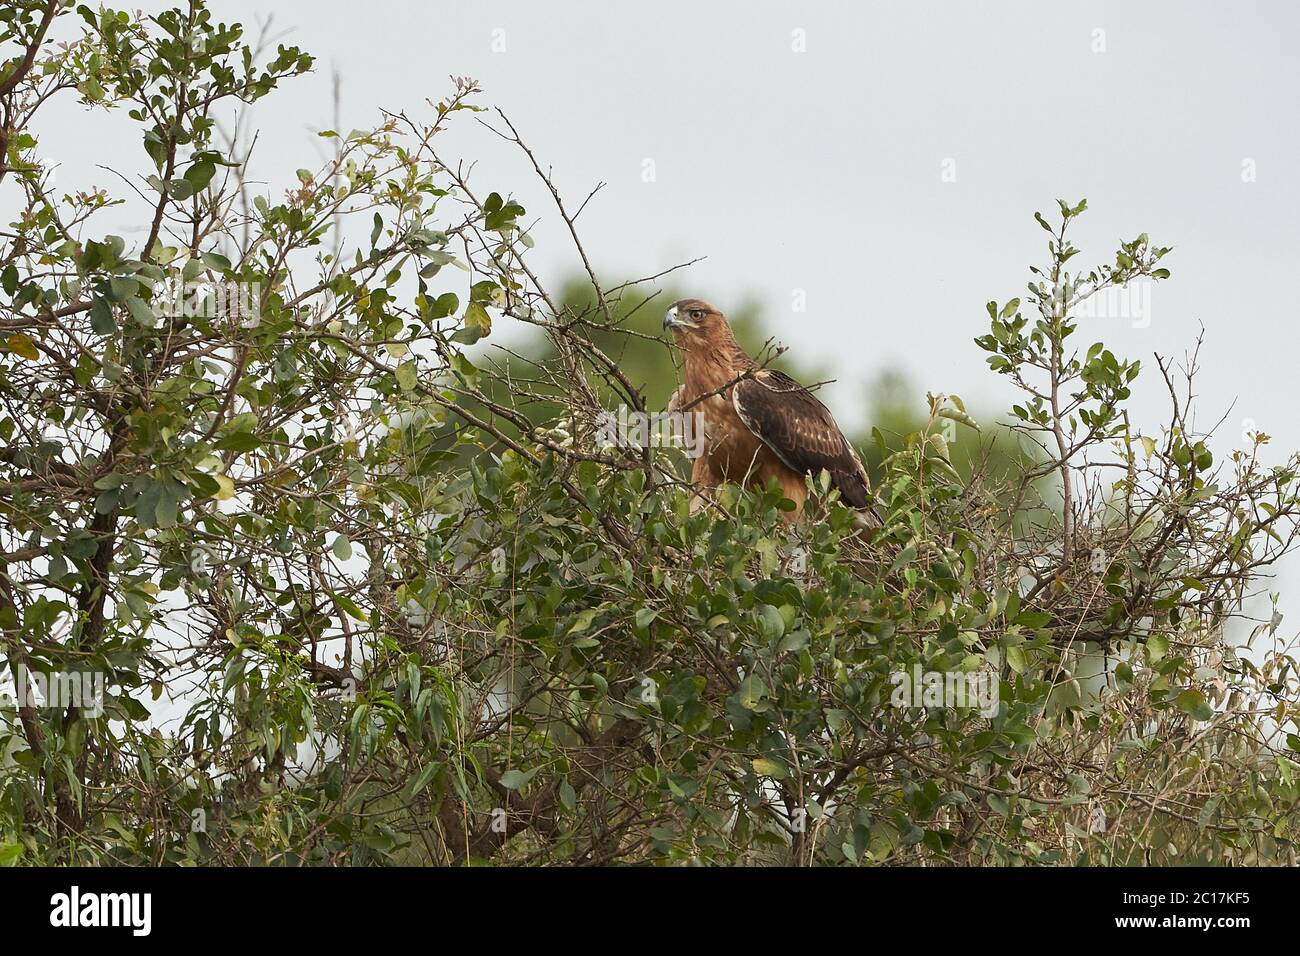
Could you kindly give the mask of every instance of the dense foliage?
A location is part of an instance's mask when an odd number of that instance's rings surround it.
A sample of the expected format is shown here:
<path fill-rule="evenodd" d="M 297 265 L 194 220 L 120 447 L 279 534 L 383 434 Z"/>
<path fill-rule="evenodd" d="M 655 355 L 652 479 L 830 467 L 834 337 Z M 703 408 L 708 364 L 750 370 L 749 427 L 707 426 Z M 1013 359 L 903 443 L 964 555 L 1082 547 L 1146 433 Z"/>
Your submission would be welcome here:
<path fill-rule="evenodd" d="M 1191 424 L 1179 373 L 1162 361 L 1172 415 L 1153 432 L 1131 425 L 1124 407 L 1140 367 L 1087 340 L 1080 305 L 1111 288 L 1166 279 L 1165 252 L 1142 237 L 1122 245 L 1112 264 L 1075 272 L 1068 228 L 1084 207 L 1062 202 L 1026 297 L 989 305 L 978 347 L 1025 395 L 1011 414 L 1026 453 L 999 457 L 1004 468 L 953 467 L 947 436 L 977 427 L 958 398 L 931 396 L 917 431 L 896 442 L 877 435 L 882 529 L 865 535 L 830 494 L 804 522 L 786 525 L 780 495 L 737 492 L 692 509 L 681 452 L 601 443 L 601 410 L 653 410 L 630 356 L 663 346 L 628 317 L 662 312 L 655 278 L 607 287 L 591 271 L 569 208 L 506 116 L 481 111 L 475 84 L 460 79 L 427 118 L 388 114 L 377 130 L 325 134 L 335 155 L 284 190 L 262 192 L 246 178 L 245 151 L 218 124 L 313 63 L 297 48 L 257 57 L 238 26 L 217 23 L 200 1 L 146 20 L 43 0 L 16 0 L 0 18 L 3 195 L 21 199 L 0 239 L 0 655 L 11 688 L 38 675 L 103 674 L 103 708 L 16 696 L 0 709 L 0 861 L 28 863 L 670 863 L 927 864 L 1296 862 L 1296 678 L 1272 617 L 1253 629 L 1250 646 L 1227 638 L 1261 572 L 1294 544 L 1297 465 L 1264 466 L 1255 445 L 1219 463 Z M 439 153 L 443 127 L 478 118 L 495 126 L 571 238 L 589 288 L 582 305 L 552 295 L 528 261 L 530 218 L 506 183 L 471 184 L 467 166 Z M 65 98 L 112 114 L 144 152 L 122 195 L 52 188 L 36 114 Z M 994 674 L 995 706 L 896 706 L 897 674 Z M 502 321 L 534 328 L 546 349 L 507 361 L 483 342 Z M 104 209 L 139 209 L 139 242 L 97 231 Z"/>

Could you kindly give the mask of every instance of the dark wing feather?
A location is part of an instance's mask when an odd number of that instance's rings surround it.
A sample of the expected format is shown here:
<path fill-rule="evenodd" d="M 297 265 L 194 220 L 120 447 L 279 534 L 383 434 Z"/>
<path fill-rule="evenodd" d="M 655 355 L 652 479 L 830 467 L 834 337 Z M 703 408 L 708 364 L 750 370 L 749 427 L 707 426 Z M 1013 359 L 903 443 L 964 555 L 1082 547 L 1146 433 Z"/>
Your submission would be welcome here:
<path fill-rule="evenodd" d="M 812 393 L 785 374 L 775 370 L 763 369 L 737 383 L 732 390 L 733 404 L 743 423 L 793 471 L 814 475 L 826 470 L 846 503 L 857 509 L 870 508 L 870 492 L 867 475 L 857 455 L 835 422 L 830 412 Z"/>

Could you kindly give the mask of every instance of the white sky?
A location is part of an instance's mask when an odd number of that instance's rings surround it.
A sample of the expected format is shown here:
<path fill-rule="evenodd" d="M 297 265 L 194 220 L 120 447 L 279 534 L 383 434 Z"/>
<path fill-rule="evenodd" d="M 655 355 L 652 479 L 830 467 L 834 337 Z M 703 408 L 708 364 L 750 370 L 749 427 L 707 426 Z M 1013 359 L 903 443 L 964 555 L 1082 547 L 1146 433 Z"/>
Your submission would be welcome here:
<path fill-rule="evenodd" d="M 864 387 L 883 368 L 903 369 L 917 388 L 958 393 L 985 415 L 1002 411 L 1012 396 L 970 340 L 985 330 L 983 302 L 1019 295 L 1046 246 L 1032 212 L 1052 213 L 1056 197 L 1090 200 L 1075 240 L 1087 262 L 1109 261 L 1118 240 L 1144 231 L 1175 250 L 1167 261 L 1174 277 L 1154 290 L 1150 327 L 1103 319 L 1080 334 L 1149 365 L 1136 398 L 1136 423 L 1154 433 L 1166 409 L 1151 354 L 1181 355 L 1205 324 L 1200 422 L 1210 424 L 1236 402 L 1215 450 L 1238 444 L 1245 419 L 1274 436 L 1277 455 L 1300 445 L 1300 423 L 1294 411 L 1297 300 L 1289 282 L 1300 259 L 1300 72 L 1294 66 L 1300 7 L 1284 2 L 873 3 L 681 2 L 399 2 L 211 0 L 217 18 L 253 24 L 272 9 L 277 31 L 318 58 L 318 70 L 265 99 L 252 116 L 261 133 L 256 169 L 278 195 L 298 167 L 316 165 L 323 154 L 313 131 L 332 126 L 331 68 L 343 74 L 342 131 L 377 124 L 379 108 L 414 111 L 448 94 L 450 74 L 473 76 L 512 118 L 575 206 L 599 180 L 608 184 L 581 219 L 584 238 L 599 270 L 611 279 L 650 274 L 688 257 L 708 256 L 688 273 L 686 287 L 726 311 L 752 297 L 795 359 L 833 371 L 826 399 L 848 427 L 865 421 Z M 522 162 L 467 120 L 447 138 L 447 151 L 479 160 L 479 183 L 518 194 L 532 215 L 544 215 L 536 261 L 556 284 L 576 263 Z M 93 163 L 140 171 L 140 143 L 114 135 L 118 121 L 65 110 L 44 127 L 43 151 L 64 158 L 60 187 L 88 176 Z M 807 313 L 792 312 L 794 290 L 806 293 Z M 945 160 L 955 162 L 956 181 L 941 181 Z M 804 32 L 806 52 L 792 50 L 796 29 Z M 654 162 L 655 182 L 642 181 L 645 160 Z M 1254 162 L 1255 182 L 1242 181 L 1246 160 Z"/>
<path fill-rule="evenodd" d="M 608 184 L 581 219 L 585 243 L 609 278 L 648 274 L 688 257 L 708 256 L 687 274 L 688 289 L 727 310 L 752 296 L 794 357 L 834 370 L 829 399 L 847 425 L 863 422 L 862 388 L 881 368 L 904 368 L 919 388 L 956 392 L 991 413 L 1010 396 L 970 340 L 984 330 L 983 302 L 1019 295 L 1047 239 L 1031 216 L 1053 210 L 1055 198 L 1089 198 L 1090 209 L 1075 238 L 1086 260 L 1108 261 L 1117 241 L 1144 231 L 1175 250 L 1168 261 L 1174 278 L 1155 289 L 1149 328 L 1112 318 L 1082 331 L 1130 357 L 1183 353 L 1203 321 L 1208 335 L 1201 385 L 1202 420 L 1216 419 L 1235 400 L 1230 440 L 1250 417 L 1285 449 L 1300 446 L 1300 425 L 1291 411 L 1297 298 L 1287 284 L 1300 256 L 1300 72 L 1292 67 L 1300 8 L 1286 3 L 789 3 L 396 2 L 212 0 L 217 18 L 252 24 L 273 9 L 276 31 L 318 57 L 318 70 L 261 101 L 252 118 L 261 131 L 256 170 L 278 195 L 298 167 L 317 165 L 322 143 L 311 131 L 333 125 L 330 69 L 343 74 L 343 130 L 377 123 L 379 107 L 417 111 L 449 92 L 448 74 L 474 76 L 511 116 L 574 205 L 600 180 Z M 543 222 L 537 259 L 556 283 L 576 262 L 522 163 L 468 120 L 447 138 L 449 151 L 480 160 L 480 183 L 517 194 Z M 113 134 L 116 121 L 66 110 L 41 145 L 64 159 L 61 187 L 95 162 L 138 171 L 140 144 Z M 1153 376 L 1146 376 L 1137 417 L 1154 428 L 1164 407 Z M 807 313 L 791 311 L 795 289 L 806 291 Z M 795 29 L 804 30 L 806 53 L 791 50 Z M 1245 159 L 1255 161 L 1256 182 L 1242 182 Z M 956 182 L 940 179 L 948 159 L 955 163 Z M 654 162 L 655 182 L 642 181 L 646 159 Z M 1102 29 L 1106 52 L 1092 52 Z"/>

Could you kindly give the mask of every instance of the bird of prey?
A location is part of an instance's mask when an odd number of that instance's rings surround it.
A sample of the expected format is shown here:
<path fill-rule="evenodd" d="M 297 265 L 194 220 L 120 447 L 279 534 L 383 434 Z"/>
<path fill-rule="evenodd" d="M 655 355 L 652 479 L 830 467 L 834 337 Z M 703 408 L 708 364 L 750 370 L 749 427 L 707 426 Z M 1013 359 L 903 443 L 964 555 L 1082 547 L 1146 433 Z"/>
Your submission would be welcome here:
<path fill-rule="evenodd" d="M 690 298 L 678 301 L 667 310 L 663 323 L 683 356 L 683 382 L 675 394 L 669 408 L 703 416 L 703 451 L 693 464 L 692 483 L 702 495 L 724 482 L 762 489 L 775 479 L 785 496 L 797 505 L 787 518 L 792 521 L 800 515 L 807 495 L 806 476 L 826 471 L 845 503 L 863 513 L 863 525 L 878 526 L 880 521 L 873 508 L 868 477 L 860 459 L 826 408 L 811 392 L 780 371 L 759 367 L 737 342 L 724 315 L 708 302 Z"/>

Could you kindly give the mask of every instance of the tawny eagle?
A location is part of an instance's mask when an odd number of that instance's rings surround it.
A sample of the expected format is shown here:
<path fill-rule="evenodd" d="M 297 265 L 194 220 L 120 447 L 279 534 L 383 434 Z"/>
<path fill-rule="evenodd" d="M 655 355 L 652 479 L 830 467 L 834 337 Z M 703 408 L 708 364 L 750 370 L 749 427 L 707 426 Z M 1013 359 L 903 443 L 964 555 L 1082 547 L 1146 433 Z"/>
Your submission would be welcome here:
<path fill-rule="evenodd" d="M 669 407 L 701 414 L 704 436 L 702 454 L 694 461 L 692 483 L 703 494 L 723 483 L 762 488 L 775 479 L 785 496 L 796 504 L 791 520 L 801 514 L 807 494 L 806 476 L 826 471 L 846 504 L 864 513 L 865 524 L 879 524 L 872 505 L 868 476 L 855 450 L 842 433 L 828 409 L 812 393 L 781 371 L 760 367 L 739 345 L 723 313 L 700 299 L 682 299 L 668 309 L 663 323 L 683 356 L 683 381 Z"/>

